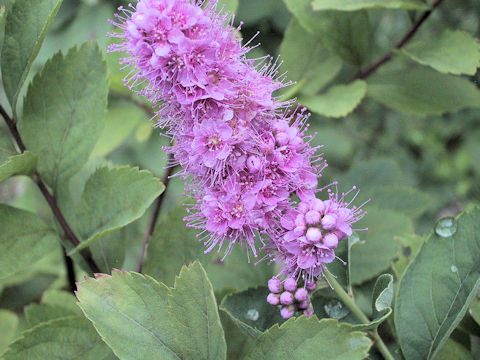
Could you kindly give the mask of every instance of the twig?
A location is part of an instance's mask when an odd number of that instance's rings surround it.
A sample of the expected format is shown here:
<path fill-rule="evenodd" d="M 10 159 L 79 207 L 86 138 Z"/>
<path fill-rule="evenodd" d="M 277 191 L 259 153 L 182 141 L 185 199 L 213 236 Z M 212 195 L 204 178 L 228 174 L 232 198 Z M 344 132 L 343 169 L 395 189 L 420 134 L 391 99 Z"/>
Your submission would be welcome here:
<path fill-rule="evenodd" d="M 76 291 L 76 276 L 74 266 L 72 259 L 68 256 L 65 249 L 63 249 L 63 254 L 65 265 L 65 266 L 67 273 L 67 279 L 70 291 L 73 293 Z"/>
<path fill-rule="evenodd" d="M 45 198 L 55 217 L 62 228 L 68 240 L 76 247 L 80 245 L 80 241 L 71 228 L 57 204 L 55 196 L 50 193 L 45 183 L 38 172 L 34 171 L 33 177 L 37 185 Z M 4 119 L 12 135 L 16 141 L 19 148 L 22 153 L 26 151 L 26 148 L 20 136 L 15 122 L 6 112 L 4 108 L 0 104 L 0 113 Z M 82 249 L 80 254 L 88 265 L 93 273 L 97 273 L 101 271 L 94 261 L 91 252 L 87 249 Z"/>
<path fill-rule="evenodd" d="M 154 209 L 148 225 L 147 231 L 145 235 L 142 243 L 141 252 L 136 265 L 135 271 L 141 272 L 145 258 L 148 245 L 155 228 L 163 201 L 164 200 L 170 178 L 174 170 L 175 166 L 171 166 L 167 168 L 162 181 L 165 187 L 164 192 L 158 196 L 155 202 Z M 173 160 L 173 156 L 170 154 L 167 161 L 167 165 Z"/>
<path fill-rule="evenodd" d="M 155 114 L 151 107 L 150 107 L 141 101 L 134 97 L 130 95 L 119 92 L 112 92 L 112 97 L 120 99 L 131 102 L 132 103 L 139 108 L 144 111 L 144 112 L 149 118 L 153 118 Z"/>
<path fill-rule="evenodd" d="M 429 17 L 435 9 L 440 5 L 443 0 L 436 0 L 432 5 L 431 9 L 425 11 L 422 15 L 412 26 L 399 42 L 395 45 L 394 49 L 397 50 L 401 49 L 407 42 L 411 40 L 421 26 Z M 359 79 L 363 79 L 367 77 L 377 70 L 381 66 L 393 58 L 394 53 L 395 52 L 391 51 L 386 54 L 380 59 L 365 70 L 358 73 L 350 80 L 353 81 Z"/>

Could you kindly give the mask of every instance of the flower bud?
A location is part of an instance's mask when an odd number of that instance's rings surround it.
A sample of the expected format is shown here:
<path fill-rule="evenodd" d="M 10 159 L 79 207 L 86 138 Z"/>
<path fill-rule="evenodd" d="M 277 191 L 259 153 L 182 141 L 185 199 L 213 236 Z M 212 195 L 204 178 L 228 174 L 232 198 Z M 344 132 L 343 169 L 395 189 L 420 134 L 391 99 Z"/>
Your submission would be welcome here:
<path fill-rule="evenodd" d="M 295 293 L 295 298 L 298 302 L 302 302 L 306 300 L 307 300 L 308 296 L 308 291 L 304 288 L 298 288 Z"/>
<path fill-rule="evenodd" d="M 283 132 L 279 132 L 276 136 L 276 140 L 278 144 L 282 146 L 288 144 L 289 140 L 289 138 L 287 134 Z"/>
<path fill-rule="evenodd" d="M 317 286 L 315 281 L 310 279 L 305 282 L 305 286 L 307 290 L 312 291 L 314 291 L 315 290 Z"/>
<path fill-rule="evenodd" d="M 322 218 L 321 223 L 323 228 L 329 230 L 333 229 L 335 227 L 337 219 L 336 218 L 334 215 L 327 214 Z"/>
<path fill-rule="evenodd" d="M 279 304 L 280 302 L 279 296 L 277 294 L 271 293 L 267 296 L 267 302 L 271 305 L 275 306 Z"/>
<path fill-rule="evenodd" d="M 297 286 L 296 280 L 293 278 L 287 278 L 284 282 L 284 286 L 285 290 L 290 291 L 292 292 L 296 290 Z"/>
<path fill-rule="evenodd" d="M 301 302 L 297 305 L 299 309 L 303 310 L 308 308 L 310 304 L 308 304 L 310 303 L 306 300 Z"/>
<path fill-rule="evenodd" d="M 249 168 L 250 173 L 254 173 L 258 172 L 261 166 L 261 162 L 259 158 L 257 156 L 253 155 L 249 157 L 246 162 L 247 166 L 248 170 Z"/>
<path fill-rule="evenodd" d="M 309 241 L 314 242 L 319 241 L 322 237 L 322 235 L 321 230 L 315 227 L 312 227 L 307 230 L 306 237 Z"/>
<path fill-rule="evenodd" d="M 274 277 L 269 280 L 268 281 L 268 289 L 273 293 L 278 293 L 282 292 L 283 288 L 281 280 L 275 277 Z"/>
<path fill-rule="evenodd" d="M 337 247 L 338 243 L 338 238 L 334 233 L 330 233 L 326 235 L 325 236 L 323 239 L 323 244 L 328 247 L 332 249 Z"/>
<path fill-rule="evenodd" d="M 323 201 L 317 198 L 315 198 L 312 202 L 312 209 L 319 212 L 319 213 L 323 213 L 325 209 L 325 205 Z"/>
<path fill-rule="evenodd" d="M 314 310 L 312 306 L 310 305 L 303 313 L 308 317 L 312 316 L 314 314 Z"/>
<path fill-rule="evenodd" d="M 299 211 L 304 214 L 308 212 L 309 210 L 309 205 L 305 202 L 300 202 L 297 207 L 298 211 Z"/>
<path fill-rule="evenodd" d="M 295 306 L 291 305 L 287 306 L 282 307 L 281 311 L 280 311 L 282 318 L 287 319 L 291 318 L 294 315 L 295 311 Z"/>
<path fill-rule="evenodd" d="M 305 215 L 305 219 L 307 223 L 308 224 L 313 225 L 319 222 L 321 217 L 319 212 L 314 210 L 309 210 Z"/>
<path fill-rule="evenodd" d="M 285 291 L 280 296 L 280 303 L 284 305 L 289 305 L 293 303 L 294 298 L 291 292 Z"/>

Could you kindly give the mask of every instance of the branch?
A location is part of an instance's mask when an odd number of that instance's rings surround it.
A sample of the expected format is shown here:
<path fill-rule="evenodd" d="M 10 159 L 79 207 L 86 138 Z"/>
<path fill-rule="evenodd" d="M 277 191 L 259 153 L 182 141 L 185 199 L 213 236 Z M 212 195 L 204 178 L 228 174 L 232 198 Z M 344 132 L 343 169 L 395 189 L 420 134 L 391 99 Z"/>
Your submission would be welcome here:
<path fill-rule="evenodd" d="M 139 256 L 135 270 L 137 272 L 141 272 L 145 258 L 148 245 L 155 228 L 159 215 L 160 211 L 166 192 L 169 181 L 172 174 L 176 166 L 171 166 L 166 169 L 162 182 L 164 184 L 165 188 L 164 192 L 157 197 L 154 207 L 154 210 L 150 219 L 146 234 L 143 240 L 142 245 L 140 256 Z M 167 160 L 167 165 L 173 160 L 173 156 L 170 154 Z"/>
<path fill-rule="evenodd" d="M 56 198 L 49 191 L 45 183 L 38 172 L 34 171 L 33 178 L 46 200 L 53 214 L 62 228 L 68 240 L 76 247 L 80 244 L 80 241 L 71 228 L 57 204 Z M 6 112 L 4 108 L 0 105 L 0 113 L 4 119 L 21 152 L 25 152 L 26 148 L 20 136 L 15 122 Z M 79 253 L 88 265 L 93 273 L 98 273 L 102 271 L 100 269 L 96 264 L 93 259 L 91 252 L 87 249 L 83 249 Z"/>
<path fill-rule="evenodd" d="M 419 29 L 423 23 L 427 20 L 434 10 L 440 5 L 443 0 L 436 0 L 433 4 L 430 10 L 425 11 L 422 15 L 412 26 L 399 42 L 395 45 L 394 49 L 397 50 L 401 49 L 405 44 L 409 42 Z M 393 58 L 394 52 L 390 51 L 380 59 L 365 70 L 358 73 L 350 80 L 353 81 L 359 79 L 363 79 L 367 77 L 377 70 L 381 66 Z"/>

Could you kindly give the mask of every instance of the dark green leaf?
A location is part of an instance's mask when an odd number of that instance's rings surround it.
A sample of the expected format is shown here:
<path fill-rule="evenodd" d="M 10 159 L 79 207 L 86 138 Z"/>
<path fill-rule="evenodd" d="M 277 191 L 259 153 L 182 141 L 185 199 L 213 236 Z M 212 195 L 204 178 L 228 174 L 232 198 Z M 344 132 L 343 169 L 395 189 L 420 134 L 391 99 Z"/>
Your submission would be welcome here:
<path fill-rule="evenodd" d="M 379 208 L 386 209 L 390 209 L 412 217 L 416 217 L 424 213 L 432 205 L 433 201 L 429 195 L 418 190 L 412 187 L 402 186 L 376 186 L 372 184 L 376 187 L 371 195 L 372 199 L 372 204 Z"/>
<path fill-rule="evenodd" d="M 41 324 L 23 333 L 21 338 L 11 344 L 9 348 L 2 358 L 2 360 L 63 360 L 67 359 L 86 360 L 112 360 L 116 358 L 108 347 L 102 341 L 89 321 L 83 317 L 66 317 Z"/>
<path fill-rule="evenodd" d="M 429 9 L 429 6 L 420 0 L 343 0 L 339 1 L 335 0 L 313 0 L 312 5 L 314 10 L 340 10 L 349 11 L 362 9 L 375 8 L 406 9 L 404 10 L 425 10 Z"/>
<path fill-rule="evenodd" d="M 480 65 L 480 42 L 470 34 L 462 31 L 455 31 L 445 30 L 439 35 L 426 39 L 422 39 L 411 42 L 405 47 L 401 51 L 413 60 L 423 65 L 431 66 L 434 69 L 443 73 L 448 73 L 458 75 L 462 74 L 475 75 L 477 69 Z"/>
<path fill-rule="evenodd" d="M 5 205 L 0 204 L 0 236 L 0 280 L 23 270 L 32 265 L 56 249 L 58 245 L 59 240 L 54 230 L 35 214 Z"/>
<path fill-rule="evenodd" d="M 86 43 L 82 47 L 71 49 L 65 57 L 59 53 L 46 63 L 41 73 L 36 76 L 33 82 L 29 87 L 24 106 L 24 117 L 19 129 L 27 148 L 39 157 L 38 170 L 45 180 L 53 189 L 79 171 L 87 161 L 103 128 L 108 86 L 106 78 L 106 66 L 99 48 L 95 43 Z"/>
<path fill-rule="evenodd" d="M 81 307 L 86 315 L 93 323 L 104 340 L 122 360 L 151 359 L 226 359 L 226 348 L 212 287 L 201 265 L 197 262 L 187 268 L 183 268 L 175 284 L 175 288 L 171 289 L 150 277 L 135 273 L 114 271 L 112 276 L 104 275 L 80 283 L 77 295 Z"/>
<path fill-rule="evenodd" d="M 366 94 L 367 88 L 366 81 L 358 80 L 347 85 L 335 85 L 330 88 L 324 93 L 314 96 L 300 98 L 300 102 L 313 112 L 324 116 L 337 118 L 346 116 L 353 111 L 360 103 Z"/>
<path fill-rule="evenodd" d="M 459 343 L 451 339 L 447 339 L 445 343 L 439 351 L 434 360 L 474 360 L 474 358 L 470 352 L 463 346 Z"/>
<path fill-rule="evenodd" d="M 263 286 L 256 288 L 251 288 L 247 290 L 229 295 L 223 299 L 219 309 L 225 312 L 244 333 L 250 337 L 255 338 L 259 337 L 262 333 L 272 326 L 277 323 L 284 323 L 278 308 L 271 305 L 266 301 L 269 292 L 268 288 Z"/>
<path fill-rule="evenodd" d="M 420 116 L 441 114 L 447 112 L 454 112 L 464 108 L 474 107 L 476 108 L 480 107 L 480 92 L 473 83 L 466 79 L 450 75 L 442 74 L 430 69 L 417 67 L 406 70 L 401 70 L 378 73 L 369 78 L 368 83 L 368 96 L 390 108 L 403 113 Z"/>
<path fill-rule="evenodd" d="M 18 96 L 32 64 L 40 49 L 47 30 L 54 18 L 61 4 L 62 0 L 46 0 L 42 1 L 16 0 L 13 5 L 9 10 L 6 17 L 4 42 L 1 55 L 1 66 L 4 88 L 13 110 L 15 112 Z"/>
<path fill-rule="evenodd" d="M 440 232 L 443 236 L 433 233 L 426 241 L 413 261 L 409 264 L 400 282 L 395 303 L 395 324 L 402 351 L 407 360 L 424 359 L 433 359 L 439 350 L 463 317 L 471 303 L 474 299 L 480 284 L 480 209 L 476 208 L 459 216 L 452 225 L 452 236 L 445 236 L 447 232 Z"/>
<path fill-rule="evenodd" d="M 302 316 L 298 318 L 292 318 L 280 326 L 275 325 L 260 336 L 247 354 L 243 359 L 260 360 L 264 359 L 287 360 L 324 360 L 348 360 L 363 359 L 367 356 L 371 343 L 367 336 L 360 332 L 353 331 L 350 325 L 331 319 L 324 319 L 319 321 L 315 316 L 308 318 Z"/>

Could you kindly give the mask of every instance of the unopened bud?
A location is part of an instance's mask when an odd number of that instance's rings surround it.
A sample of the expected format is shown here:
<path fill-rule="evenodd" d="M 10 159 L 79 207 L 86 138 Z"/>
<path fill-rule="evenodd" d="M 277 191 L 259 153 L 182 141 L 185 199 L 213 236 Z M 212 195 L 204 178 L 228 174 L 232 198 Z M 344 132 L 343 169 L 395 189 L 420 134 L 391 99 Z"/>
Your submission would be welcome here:
<path fill-rule="evenodd" d="M 269 280 L 268 281 L 268 289 L 273 293 L 279 293 L 283 291 L 282 281 L 279 279 L 275 277 L 274 277 Z"/>
<path fill-rule="evenodd" d="M 287 291 L 284 291 L 280 296 L 280 303 L 284 305 L 289 305 L 293 303 L 294 298 L 292 293 Z"/>
<path fill-rule="evenodd" d="M 267 302 L 271 305 L 275 306 L 279 304 L 280 302 L 279 296 L 277 294 L 271 293 L 267 296 Z"/>
<path fill-rule="evenodd" d="M 296 290 L 297 286 L 296 280 L 293 278 L 287 278 L 284 282 L 284 286 L 285 290 L 290 291 L 292 292 Z"/>
<path fill-rule="evenodd" d="M 304 288 L 300 288 L 296 290 L 295 295 L 295 299 L 300 302 L 307 300 L 308 296 L 308 291 Z"/>

